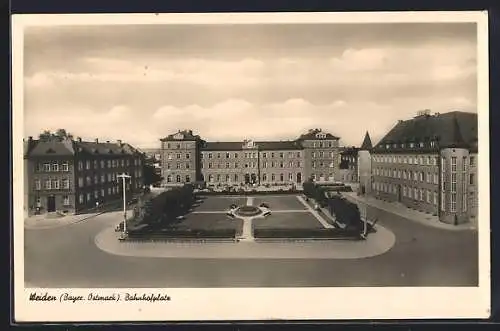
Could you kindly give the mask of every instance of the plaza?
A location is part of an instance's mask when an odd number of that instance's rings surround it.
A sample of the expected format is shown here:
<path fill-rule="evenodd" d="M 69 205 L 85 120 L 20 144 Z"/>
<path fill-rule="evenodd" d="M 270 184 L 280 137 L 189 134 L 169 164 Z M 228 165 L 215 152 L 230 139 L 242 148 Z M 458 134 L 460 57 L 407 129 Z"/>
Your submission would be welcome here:
<path fill-rule="evenodd" d="M 113 229 L 123 216 L 121 212 L 111 211 L 66 224 L 25 227 L 25 286 L 44 287 L 239 287 L 392 286 L 478 286 L 478 253 L 477 230 L 467 228 L 443 228 L 417 221 L 410 216 L 385 210 L 389 208 L 367 205 L 368 216 L 377 218 L 378 237 L 370 237 L 365 241 L 267 242 L 211 243 L 120 243 Z M 250 204 L 257 206 L 263 202 L 268 203 L 273 212 L 269 217 L 252 219 L 252 228 L 320 228 L 325 226 L 295 195 L 265 196 L 209 196 L 181 221 L 181 225 L 192 228 L 222 228 L 233 227 L 242 231 L 244 221 L 226 216 L 227 207 L 231 204 Z"/>

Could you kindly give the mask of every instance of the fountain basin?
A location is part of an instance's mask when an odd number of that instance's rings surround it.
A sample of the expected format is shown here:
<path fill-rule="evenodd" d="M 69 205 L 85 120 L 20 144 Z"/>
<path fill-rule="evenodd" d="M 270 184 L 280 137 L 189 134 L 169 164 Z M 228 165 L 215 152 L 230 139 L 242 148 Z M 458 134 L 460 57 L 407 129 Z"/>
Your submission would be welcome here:
<path fill-rule="evenodd" d="M 245 217 L 256 216 L 262 213 L 261 209 L 257 207 L 253 206 L 241 206 L 243 207 L 239 207 L 234 213 L 236 215 Z"/>

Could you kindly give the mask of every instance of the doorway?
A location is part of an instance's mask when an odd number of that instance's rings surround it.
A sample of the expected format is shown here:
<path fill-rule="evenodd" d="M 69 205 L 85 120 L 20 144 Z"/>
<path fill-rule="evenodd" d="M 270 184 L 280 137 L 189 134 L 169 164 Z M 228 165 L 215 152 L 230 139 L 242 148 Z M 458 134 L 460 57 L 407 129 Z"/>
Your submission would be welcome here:
<path fill-rule="evenodd" d="M 50 212 L 54 212 L 56 210 L 55 197 L 56 196 L 52 195 L 47 197 L 47 211 Z"/>
<path fill-rule="evenodd" d="M 298 174 L 297 172 L 296 179 L 296 180 L 299 185 L 302 181 L 302 177 L 300 171 Z"/>
<path fill-rule="evenodd" d="M 401 185 L 398 185 L 397 188 L 397 201 L 400 202 L 401 202 L 402 198 L 401 197 Z"/>

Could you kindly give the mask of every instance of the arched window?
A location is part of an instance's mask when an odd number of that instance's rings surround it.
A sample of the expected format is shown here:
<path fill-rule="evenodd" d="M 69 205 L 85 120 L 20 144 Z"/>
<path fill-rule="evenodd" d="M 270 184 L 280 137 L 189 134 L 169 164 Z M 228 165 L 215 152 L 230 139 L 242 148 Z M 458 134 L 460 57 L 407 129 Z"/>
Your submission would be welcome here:
<path fill-rule="evenodd" d="M 263 174 L 263 178 L 262 176 L 263 181 L 267 181 L 267 174 Z"/>
<path fill-rule="evenodd" d="M 187 179 L 185 180 L 188 184 L 190 181 L 190 176 L 188 175 L 187 174 L 185 178 Z"/>
<path fill-rule="evenodd" d="M 231 181 L 230 176 L 228 173 L 226 176 L 226 182 L 230 182 Z"/>
<path fill-rule="evenodd" d="M 234 181 L 237 182 L 238 180 L 238 176 L 236 173 L 234 176 Z"/>
<path fill-rule="evenodd" d="M 209 180 L 209 182 L 213 182 L 214 179 L 212 174 L 209 174 L 208 178 Z"/>
<path fill-rule="evenodd" d="M 181 182 L 181 177 L 182 176 L 178 175 L 176 177 L 176 182 L 179 183 Z"/>
<path fill-rule="evenodd" d="M 271 180 L 274 181 L 275 181 L 275 174 L 272 174 L 271 176 Z"/>
<path fill-rule="evenodd" d="M 284 175 L 282 174 L 280 174 L 280 181 L 283 182 L 284 180 Z"/>

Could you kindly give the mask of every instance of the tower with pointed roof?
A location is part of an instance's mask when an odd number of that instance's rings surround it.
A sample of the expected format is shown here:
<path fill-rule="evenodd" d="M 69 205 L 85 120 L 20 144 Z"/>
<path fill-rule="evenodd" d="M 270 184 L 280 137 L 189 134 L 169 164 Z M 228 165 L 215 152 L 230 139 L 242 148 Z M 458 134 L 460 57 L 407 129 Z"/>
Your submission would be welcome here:
<path fill-rule="evenodd" d="M 372 162 L 371 157 L 372 143 L 368 131 L 365 134 L 364 139 L 358 152 L 358 171 L 359 185 L 359 189 L 358 193 L 363 195 L 371 193 L 372 173 Z"/>

